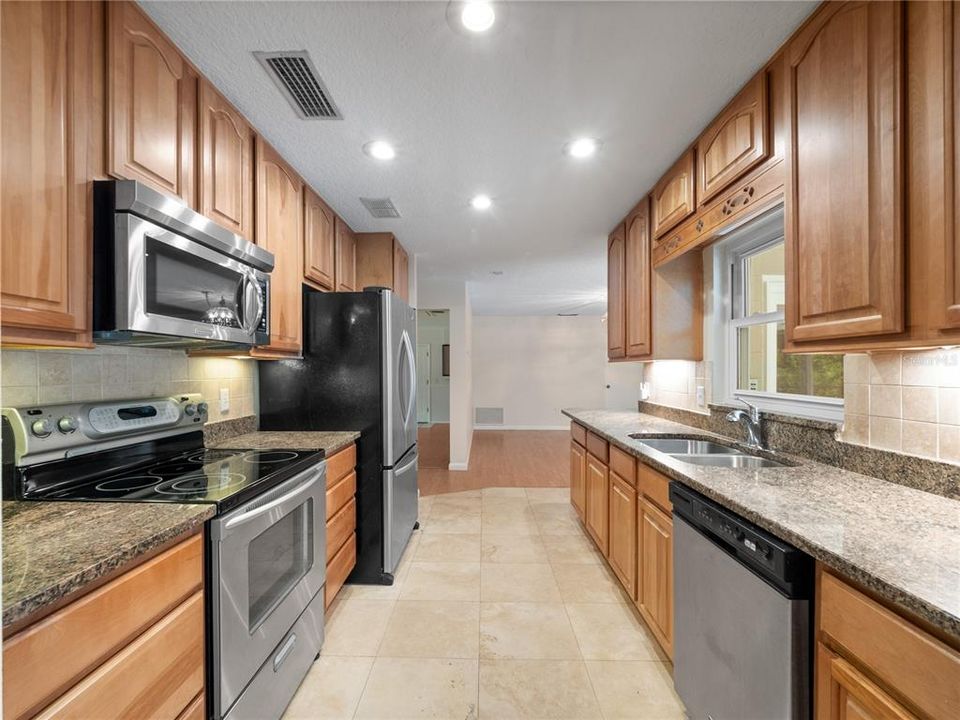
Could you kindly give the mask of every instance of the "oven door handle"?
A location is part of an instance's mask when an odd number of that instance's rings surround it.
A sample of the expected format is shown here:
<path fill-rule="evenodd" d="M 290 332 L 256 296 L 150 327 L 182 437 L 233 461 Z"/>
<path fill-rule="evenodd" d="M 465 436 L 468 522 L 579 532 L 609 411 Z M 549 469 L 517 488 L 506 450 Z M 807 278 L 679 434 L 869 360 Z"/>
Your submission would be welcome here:
<path fill-rule="evenodd" d="M 290 503 L 301 496 L 308 494 L 323 473 L 319 469 L 312 472 L 312 477 L 289 492 L 279 497 L 249 511 L 240 514 L 226 521 L 223 529 L 228 531 L 252 521 L 269 512 Z"/>

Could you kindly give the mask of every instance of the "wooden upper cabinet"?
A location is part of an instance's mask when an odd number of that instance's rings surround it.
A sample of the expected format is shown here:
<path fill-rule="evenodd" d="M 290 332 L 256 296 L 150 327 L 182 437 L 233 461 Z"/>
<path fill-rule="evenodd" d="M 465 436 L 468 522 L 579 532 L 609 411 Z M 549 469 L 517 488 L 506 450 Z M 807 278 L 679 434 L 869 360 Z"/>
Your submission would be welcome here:
<path fill-rule="evenodd" d="M 649 206 L 648 198 L 644 198 L 625 220 L 625 313 L 626 357 L 643 357 L 652 354 L 651 321 L 651 248 Z"/>
<path fill-rule="evenodd" d="M 91 2 L 0 2 L 2 75 L 0 143 L 3 149 L 0 185 L 0 281 L 3 342 L 72 346 L 90 344 L 90 292 L 92 213 L 92 180 L 103 173 L 103 119 L 101 107 L 92 100 L 103 95 L 103 4 Z"/>
<path fill-rule="evenodd" d="M 195 208 L 194 186 L 197 107 L 197 76 L 175 47 L 156 27 L 133 2 L 107 2 L 107 84 L 108 118 L 107 160 L 109 173 L 115 177 L 138 180 L 168 194 L 178 196 L 188 205 Z"/>
<path fill-rule="evenodd" d="M 303 271 L 304 279 L 324 290 L 335 290 L 335 266 L 336 262 L 335 245 L 336 216 L 328 205 L 314 192 L 309 187 L 304 187 L 304 264 Z"/>
<path fill-rule="evenodd" d="M 825 3 L 787 47 L 787 76 L 786 283 L 786 328 L 788 341 L 799 342 L 897 333 L 904 329 L 904 264 L 902 155 L 903 6 L 900 2 Z"/>
<path fill-rule="evenodd" d="M 395 242 L 394 249 L 394 289 L 395 293 L 409 303 L 409 260 L 408 253 L 399 242 Z"/>
<path fill-rule="evenodd" d="M 945 135 L 942 143 L 938 143 L 943 149 L 942 155 L 947 165 L 946 179 L 944 245 L 943 269 L 944 291 L 937 324 L 940 330 L 960 330 L 960 132 L 960 40 L 960 13 L 953 2 L 931 4 L 931 8 L 923 8 L 924 12 L 942 12 L 944 31 L 943 65 L 947 86 L 944 99 L 945 109 L 943 126 Z"/>
<path fill-rule="evenodd" d="M 302 250 L 303 246 L 303 184 L 300 178 L 265 141 L 258 137 L 256 143 L 256 243 L 275 255 L 275 266 L 271 276 L 270 301 L 270 345 L 256 348 L 255 355 L 297 354 L 301 351 L 302 329 L 301 289 L 303 274 Z"/>
<path fill-rule="evenodd" d="M 200 162 L 199 185 L 200 212 L 229 230 L 251 241 L 254 234 L 254 215 L 253 130 L 241 115 L 205 79 L 200 81 L 199 104 L 200 109 L 199 134 Z"/>
<path fill-rule="evenodd" d="M 696 211 L 694 180 L 694 149 L 689 149 L 654 186 L 651 195 L 653 234 L 657 239 Z"/>
<path fill-rule="evenodd" d="M 358 290 L 357 283 L 357 259 L 356 255 L 357 241 L 353 232 L 343 220 L 337 217 L 335 227 L 335 262 L 336 268 L 335 272 L 336 290 L 348 292 Z"/>
<path fill-rule="evenodd" d="M 364 287 L 376 286 L 389 288 L 405 300 L 409 302 L 409 264 L 407 252 L 392 232 L 379 232 L 377 233 L 361 233 L 356 235 L 356 286 L 359 290 Z"/>
<path fill-rule="evenodd" d="M 702 205 L 767 157 L 769 151 L 768 126 L 767 73 L 765 69 L 754 77 L 720 114 L 700 137 L 696 144 L 697 174 L 696 195 L 698 204 Z"/>
<path fill-rule="evenodd" d="M 608 341 L 608 358 L 613 359 L 622 358 L 626 356 L 625 342 L 625 227 L 621 223 L 609 237 L 607 245 L 608 297 L 607 329 Z"/>

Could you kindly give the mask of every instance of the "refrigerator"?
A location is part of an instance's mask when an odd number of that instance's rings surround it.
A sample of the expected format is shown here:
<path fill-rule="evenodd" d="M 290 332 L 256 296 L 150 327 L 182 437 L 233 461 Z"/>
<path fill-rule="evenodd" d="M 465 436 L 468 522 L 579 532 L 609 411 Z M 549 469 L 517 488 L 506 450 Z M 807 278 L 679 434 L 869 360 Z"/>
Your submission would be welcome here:
<path fill-rule="evenodd" d="M 259 362 L 260 430 L 359 430 L 357 446 L 357 563 L 347 582 L 392 585 L 395 571 L 418 520 L 416 388 L 416 312 L 390 290 L 378 288 L 346 293 L 324 293 L 304 288 L 303 295 L 303 358 Z"/>

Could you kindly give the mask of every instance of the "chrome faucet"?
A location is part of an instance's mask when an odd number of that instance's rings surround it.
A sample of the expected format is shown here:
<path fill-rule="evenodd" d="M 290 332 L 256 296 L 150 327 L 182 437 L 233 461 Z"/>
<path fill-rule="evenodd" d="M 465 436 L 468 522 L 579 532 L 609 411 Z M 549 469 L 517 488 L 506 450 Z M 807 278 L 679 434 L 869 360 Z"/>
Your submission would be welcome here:
<path fill-rule="evenodd" d="M 738 397 L 737 400 L 747 406 L 748 410 L 735 409 L 727 414 L 726 419 L 731 422 L 742 422 L 746 427 L 748 436 L 747 445 L 754 448 L 763 449 L 761 419 L 759 408 L 743 399 Z"/>

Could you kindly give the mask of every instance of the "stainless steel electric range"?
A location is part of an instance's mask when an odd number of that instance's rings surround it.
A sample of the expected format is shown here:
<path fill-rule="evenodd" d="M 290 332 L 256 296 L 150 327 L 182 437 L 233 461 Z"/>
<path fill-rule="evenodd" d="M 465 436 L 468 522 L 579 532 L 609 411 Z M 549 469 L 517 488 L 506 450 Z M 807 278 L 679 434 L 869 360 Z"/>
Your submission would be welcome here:
<path fill-rule="evenodd" d="M 215 504 L 217 514 L 208 522 L 206 559 L 208 627 L 208 715 L 217 720 L 261 720 L 280 717 L 319 651 L 323 638 L 323 588 L 325 580 L 325 464 L 322 451 L 205 449 L 202 429 L 207 417 L 207 406 L 197 394 L 164 398 L 3 409 L 4 498 L 21 500 L 193 503 Z"/>

